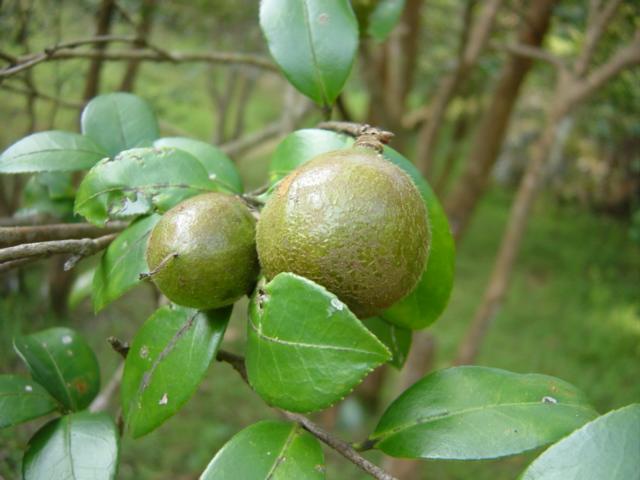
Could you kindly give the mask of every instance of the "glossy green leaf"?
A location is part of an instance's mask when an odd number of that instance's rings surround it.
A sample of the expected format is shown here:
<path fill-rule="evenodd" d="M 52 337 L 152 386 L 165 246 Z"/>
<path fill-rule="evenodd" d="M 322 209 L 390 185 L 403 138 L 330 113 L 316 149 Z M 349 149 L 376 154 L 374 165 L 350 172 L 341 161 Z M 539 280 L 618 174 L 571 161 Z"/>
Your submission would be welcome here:
<path fill-rule="evenodd" d="M 27 421 L 50 413 L 58 408 L 58 404 L 42 386 L 32 380 L 13 375 L 0 375 L 0 428 L 6 427 Z"/>
<path fill-rule="evenodd" d="M 242 180 L 232 160 L 223 152 L 214 146 L 204 142 L 182 137 L 167 137 L 155 141 L 153 146 L 160 147 L 172 147 L 180 149 L 189 153 L 202 163 L 209 174 L 210 178 L 230 192 L 239 194 L 243 192 L 243 185 Z"/>
<path fill-rule="evenodd" d="M 640 404 L 634 404 L 608 413 L 592 421 L 552 446 L 533 462 L 519 479 L 525 480 L 628 480 L 640 478 Z"/>
<path fill-rule="evenodd" d="M 75 133 L 59 131 L 46 131 L 32 134 L 20 140 L 12 145 L 0 155 L 0 173 L 26 173 L 82 170 L 90 168 L 101 159 L 108 156 L 105 150 L 89 138 Z"/>
<path fill-rule="evenodd" d="M 110 218 L 124 218 L 151 213 L 153 211 L 163 212 L 185 199 L 200 193 L 216 190 L 216 185 L 208 178 L 208 174 L 200 162 L 187 152 L 173 148 L 148 148 L 128 150 L 111 159 L 101 161 L 85 176 L 78 189 L 75 205 L 75 211 L 97 225 L 102 225 Z"/>
<path fill-rule="evenodd" d="M 81 410 L 87 407 L 98 393 L 100 384 L 100 372 L 96 357 L 86 340 L 73 330 L 61 327 L 56 327 L 25 336 L 15 337 L 14 342 L 14 349 L 26 364 L 34 380 L 39 383 L 68 410 L 74 411 Z"/>
<path fill-rule="evenodd" d="M 253 480 L 320 480 L 325 478 L 324 456 L 319 442 L 299 425 L 293 423 L 265 420 L 252 425 L 239 432 L 220 449 L 202 474 L 199 480 L 228 480 L 232 479 Z"/>
<path fill-rule="evenodd" d="M 23 459 L 22 471 L 24 480 L 108 480 L 116 478 L 119 450 L 117 430 L 113 420 L 105 413 L 80 412 L 55 419 L 44 426 L 31 438 Z"/>
<path fill-rule="evenodd" d="M 385 146 L 384 156 L 389 160 L 407 172 L 411 177 L 421 193 L 428 211 L 430 230 L 431 235 L 429 256 L 425 270 L 415 289 L 407 296 L 382 314 L 383 319 L 400 326 L 412 329 L 422 329 L 432 324 L 442 313 L 448 303 L 453 284 L 455 265 L 455 246 L 446 215 L 436 196 L 431 188 L 414 165 L 395 150 Z"/>
<path fill-rule="evenodd" d="M 178 411 L 194 393 L 205 374 L 213 358 L 223 337 L 230 314 L 230 308 L 202 312 L 192 309 L 175 306 L 168 306 L 159 309 L 147 320 L 134 338 L 126 360 L 121 389 L 121 398 L 123 413 L 128 430 L 134 438 L 139 437 L 152 431 Z"/>
<path fill-rule="evenodd" d="M 364 325 L 375 334 L 380 341 L 385 344 L 393 356 L 389 362 L 397 368 L 402 368 L 407 358 L 411 347 L 412 335 L 412 331 L 389 323 L 378 317 L 372 317 L 367 319 L 363 320 Z"/>
<path fill-rule="evenodd" d="M 302 129 L 291 133 L 280 142 L 272 156 L 269 168 L 270 183 L 274 183 L 278 181 L 295 169 L 318 155 L 331 151 L 341 149 L 353 144 L 353 139 L 345 135 L 338 134 L 331 131 L 319 129 Z"/>
<path fill-rule="evenodd" d="M 309 280 L 291 273 L 280 273 L 270 282 L 259 288 L 251 302 L 246 357 L 247 371 L 250 383 L 259 395 L 271 405 L 292 411 L 303 412 L 315 411 L 329 406 L 344 397 L 372 370 L 391 358 L 389 351 L 349 310 L 347 306 L 323 287 Z"/>
<path fill-rule="evenodd" d="M 348 77 L 357 52 L 358 42 L 358 25 L 349 0 L 263 0 L 260 5 L 260 24 L 272 55 L 289 81 L 302 93 L 321 105 L 332 105 L 342 89 Z"/>
<path fill-rule="evenodd" d="M 123 231 L 118 236 L 109 246 L 103 254 L 93 277 L 92 296 L 94 311 L 97 312 L 140 283 L 140 274 L 148 271 L 146 259 L 146 252 L 147 240 L 154 226 L 160 220 L 160 215 L 152 215 L 135 221 Z"/>
<path fill-rule="evenodd" d="M 405 4 L 405 0 L 379 0 L 368 18 L 368 26 L 367 31 L 368 35 L 379 41 L 384 41 L 391 32 L 401 18 L 402 12 Z"/>
<path fill-rule="evenodd" d="M 40 181 L 40 175 L 36 174 L 29 178 L 23 189 L 21 205 L 17 213 L 18 216 L 23 216 L 42 215 L 69 222 L 74 221 L 73 216 L 73 198 L 52 198 L 49 188 Z"/>
<path fill-rule="evenodd" d="M 104 147 L 110 156 L 114 156 L 122 151 L 134 148 L 151 146 L 154 140 L 159 137 L 158 121 L 151 107 L 145 100 L 132 94 L 123 92 L 117 92 L 97 96 L 90 101 L 83 110 L 81 117 L 81 125 L 82 133 Z"/>
<path fill-rule="evenodd" d="M 467 366 L 441 370 L 429 375 L 409 388 L 388 407 L 371 437 L 375 442 L 375 447 L 392 456 L 413 458 L 476 459 L 493 458 L 515 454 L 554 442 L 592 419 L 597 415 L 580 391 L 568 383 L 549 376 L 534 374 L 519 374 L 492 368 Z"/>

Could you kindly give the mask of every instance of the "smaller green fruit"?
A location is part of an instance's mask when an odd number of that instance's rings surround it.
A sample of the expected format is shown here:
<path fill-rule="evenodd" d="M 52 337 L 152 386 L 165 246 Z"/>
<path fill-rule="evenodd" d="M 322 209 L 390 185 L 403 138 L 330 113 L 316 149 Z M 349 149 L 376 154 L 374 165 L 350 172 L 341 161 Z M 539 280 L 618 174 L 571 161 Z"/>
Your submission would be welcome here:
<path fill-rule="evenodd" d="M 257 276 L 259 268 L 255 246 L 255 219 L 243 201 L 236 197 L 220 193 L 207 193 L 186 200 L 165 213 L 151 233 L 146 252 L 147 263 L 152 273 L 151 277 L 161 292 L 176 304 L 201 309 L 219 308 L 233 303 L 252 288 Z"/>

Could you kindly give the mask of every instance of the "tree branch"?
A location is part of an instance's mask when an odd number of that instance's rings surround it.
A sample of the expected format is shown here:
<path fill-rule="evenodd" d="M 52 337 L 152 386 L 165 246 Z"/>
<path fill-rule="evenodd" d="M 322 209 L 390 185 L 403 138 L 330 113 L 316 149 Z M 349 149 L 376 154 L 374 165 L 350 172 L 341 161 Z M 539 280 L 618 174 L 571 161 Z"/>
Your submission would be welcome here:
<path fill-rule="evenodd" d="M 584 79 L 578 81 L 576 85 L 571 87 L 568 93 L 573 104 L 579 103 L 592 94 L 615 76 L 622 70 L 633 65 L 640 64 L 640 30 L 636 30 L 632 43 L 619 49 L 608 62 L 598 67 Z"/>
<path fill-rule="evenodd" d="M 378 480 L 398 480 L 362 456 L 351 446 L 342 440 L 335 437 L 303 415 L 282 410 L 277 409 L 284 417 L 291 421 L 299 423 L 302 427 L 321 441 L 336 451 L 367 473 Z M 215 357 L 218 361 L 227 363 L 235 369 L 246 383 L 249 384 L 244 359 L 243 357 L 220 349 Z"/>
<path fill-rule="evenodd" d="M 45 49 L 41 52 L 27 55 L 12 59 L 12 65 L 0 70 L 0 78 L 9 77 L 43 62 L 68 59 L 99 59 L 109 61 L 146 61 L 179 63 L 184 62 L 198 62 L 227 64 L 231 63 L 248 65 L 272 71 L 277 71 L 277 67 L 268 59 L 258 55 L 228 52 L 171 52 L 144 41 L 144 47 L 149 51 L 141 50 L 109 51 L 74 51 L 79 47 L 89 45 L 116 43 L 140 44 L 140 38 L 136 37 L 112 35 L 105 35 L 61 43 Z"/>
<path fill-rule="evenodd" d="M 600 7 L 599 2 L 590 5 L 589 18 L 585 39 L 585 44 L 575 65 L 575 73 L 580 77 L 584 75 L 587 71 L 590 63 L 599 41 L 607 25 L 610 21 L 623 0 L 609 0 L 604 7 Z"/>
<path fill-rule="evenodd" d="M 564 61 L 559 57 L 541 48 L 523 44 L 508 44 L 493 47 L 497 50 L 503 50 L 509 53 L 535 60 L 541 60 L 550 64 L 560 70 L 564 71 L 568 68 Z"/>
<path fill-rule="evenodd" d="M 127 222 L 112 222 L 103 227 L 98 227 L 92 224 L 86 223 L 55 224 L 31 226 L 0 227 L 0 247 L 7 247 L 27 243 L 42 242 L 46 241 L 91 238 L 100 237 L 110 233 L 118 232 L 122 230 L 127 226 Z"/>
<path fill-rule="evenodd" d="M 94 239 L 86 238 L 29 243 L 0 249 L 0 262 L 6 262 L 19 259 L 30 258 L 36 259 L 49 257 L 53 255 L 62 254 L 73 254 L 81 256 L 86 256 L 91 255 L 105 248 L 116 238 L 117 234 L 110 234 Z"/>

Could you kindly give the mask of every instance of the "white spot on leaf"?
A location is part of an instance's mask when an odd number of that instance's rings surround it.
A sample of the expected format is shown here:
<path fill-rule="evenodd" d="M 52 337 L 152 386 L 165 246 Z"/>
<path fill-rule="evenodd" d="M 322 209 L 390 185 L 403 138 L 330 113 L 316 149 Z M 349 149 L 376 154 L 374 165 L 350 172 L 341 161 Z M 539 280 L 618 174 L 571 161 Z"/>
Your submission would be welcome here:
<path fill-rule="evenodd" d="M 558 402 L 556 398 L 548 396 L 544 396 L 542 399 L 542 403 L 551 404 L 557 404 Z"/>
<path fill-rule="evenodd" d="M 25 387 L 25 391 L 27 392 L 31 392 L 33 391 L 33 387 L 30 385 L 26 385 Z"/>
<path fill-rule="evenodd" d="M 167 393 L 164 393 L 164 394 L 158 403 L 160 405 L 164 405 L 168 404 L 168 397 Z"/>
<path fill-rule="evenodd" d="M 336 310 L 341 311 L 344 309 L 344 303 L 343 303 L 339 300 L 337 298 L 333 298 L 331 301 L 331 304 Z"/>
<path fill-rule="evenodd" d="M 66 345 L 70 344 L 72 341 L 72 337 L 70 335 L 66 335 L 62 337 L 62 343 Z"/>
<path fill-rule="evenodd" d="M 139 354 L 141 358 L 146 359 L 149 355 L 149 350 L 148 346 L 144 345 L 143 345 L 140 350 Z"/>

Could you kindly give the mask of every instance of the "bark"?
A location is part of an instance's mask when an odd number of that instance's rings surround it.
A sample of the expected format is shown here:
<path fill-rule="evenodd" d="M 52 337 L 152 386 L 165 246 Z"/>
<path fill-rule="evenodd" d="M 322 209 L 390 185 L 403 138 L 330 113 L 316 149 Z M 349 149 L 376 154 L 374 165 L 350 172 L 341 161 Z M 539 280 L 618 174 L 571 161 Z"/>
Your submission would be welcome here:
<path fill-rule="evenodd" d="M 443 77 L 438 86 L 431 105 L 428 118 L 421 129 L 418 138 L 416 156 L 418 166 L 423 175 L 430 176 L 434 162 L 434 155 L 437 138 L 442 126 L 449 105 L 460 85 L 476 64 L 481 52 L 486 44 L 494 24 L 496 14 L 503 0 L 490 0 L 484 3 L 483 9 L 477 20 L 472 23 L 471 7 L 473 3 L 468 3 L 464 15 L 465 21 L 462 26 L 462 34 L 459 54 L 456 67 L 449 73 Z"/>
<path fill-rule="evenodd" d="M 474 136 L 467 163 L 455 188 L 445 204 L 455 238 L 459 241 L 464 233 L 479 200 L 485 192 L 490 173 L 496 161 L 507 132 L 510 118 L 524 80 L 532 65 L 532 60 L 512 53 L 500 73 L 494 93 L 489 106 L 482 118 Z M 531 3 L 525 19 L 523 19 L 518 35 L 518 44 L 537 47 L 541 45 L 549 26 L 552 10 L 557 0 L 539 0 Z"/>
<path fill-rule="evenodd" d="M 100 74 L 104 60 L 98 56 L 91 61 L 86 77 L 85 88 L 83 95 L 84 100 L 87 101 L 94 97 L 98 93 L 100 84 Z M 96 23 L 96 36 L 101 36 L 106 35 L 110 32 L 116 2 L 113 0 L 102 0 Z M 94 48 L 97 53 L 101 53 L 106 49 L 107 43 L 97 43 Z"/>
<path fill-rule="evenodd" d="M 138 40 L 133 44 L 137 48 L 141 48 L 145 46 L 153 24 L 153 18 L 157 5 L 157 0 L 143 0 L 141 5 L 140 14 L 140 21 L 137 27 L 137 36 Z M 120 91 L 133 91 L 140 66 L 140 60 L 132 59 L 128 64 L 120 86 Z"/>

